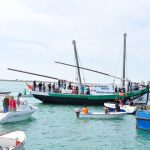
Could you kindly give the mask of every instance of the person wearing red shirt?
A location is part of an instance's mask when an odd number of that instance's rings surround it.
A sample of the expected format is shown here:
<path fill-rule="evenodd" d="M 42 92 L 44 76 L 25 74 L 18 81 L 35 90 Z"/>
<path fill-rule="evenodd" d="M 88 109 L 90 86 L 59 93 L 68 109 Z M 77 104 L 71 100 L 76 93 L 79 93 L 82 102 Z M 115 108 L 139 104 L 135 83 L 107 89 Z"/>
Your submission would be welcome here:
<path fill-rule="evenodd" d="M 10 111 L 16 111 L 16 101 L 13 96 L 12 96 L 9 101 L 9 105 Z"/>

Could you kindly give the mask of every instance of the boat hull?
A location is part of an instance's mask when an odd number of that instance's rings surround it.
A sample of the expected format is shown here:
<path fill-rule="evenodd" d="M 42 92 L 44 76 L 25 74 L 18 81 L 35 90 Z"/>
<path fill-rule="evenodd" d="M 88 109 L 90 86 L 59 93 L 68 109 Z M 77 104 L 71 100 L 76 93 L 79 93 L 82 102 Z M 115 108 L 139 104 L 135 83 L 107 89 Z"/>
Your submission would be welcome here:
<path fill-rule="evenodd" d="M 82 95 L 72 94 L 54 93 L 50 93 L 42 92 L 32 91 L 31 93 L 34 97 L 34 98 L 38 99 L 44 103 L 56 104 L 69 105 L 99 105 L 103 106 L 104 104 L 104 102 L 114 102 L 116 98 L 123 98 L 117 92 L 117 94 L 93 95 Z M 126 99 L 130 98 L 132 97 L 133 99 L 141 96 L 148 92 L 148 91 L 145 87 L 145 89 L 134 91 L 135 92 L 126 93 L 126 96 L 123 97 Z"/>
<path fill-rule="evenodd" d="M 106 119 L 117 118 L 121 118 L 127 114 L 128 113 L 122 112 L 112 112 L 108 113 L 100 112 L 91 112 L 90 114 L 90 112 L 87 114 L 80 113 L 78 117 L 79 118 L 91 118 L 95 119 L 93 118 Z"/>
<path fill-rule="evenodd" d="M 139 129 L 146 130 L 150 131 L 150 112 L 148 111 L 138 111 L 136 115 L 136 127 Z"/>
<path fill-rule="evenodd" d="M 0 113 L 0 123 L 2 123 L 15 122 L 25 120 L 29 118 L 36 110 L 37 109 L 32 109 L 28 111 L 18 111 L 14 112 Z"/>
<path fill-rule="evenodd" d="M 0 136 L 0 146 L 2 149 L 17 150 L 24 149 L 24 144 L 26 140 L 26 136 L 24 132 L 22 131 L 13 131 L 15 132 L 5 133 L 1 135 Z M 16 142 L 19 141 L 19 143 Z"/>
<path fill-rule="evenodd" d="M 45 94 L 38 92 L 38 93 L 34 94 L 36 93 L 33 94 L 34 98 L 38 99 L 44 103 L 56 104 L 69 105 L 103 105 L 105 101 L 106 102 L 111 101 L 109 102 L 114 102 L 115 98 L 112 98 L 108 99 L 110 98 L 105 96 L 101 96 L 95 95 L 97 96 L 91 95 L 84 95 L 68 94 L 63 94 L 59 93 L 55 94 Z"/>

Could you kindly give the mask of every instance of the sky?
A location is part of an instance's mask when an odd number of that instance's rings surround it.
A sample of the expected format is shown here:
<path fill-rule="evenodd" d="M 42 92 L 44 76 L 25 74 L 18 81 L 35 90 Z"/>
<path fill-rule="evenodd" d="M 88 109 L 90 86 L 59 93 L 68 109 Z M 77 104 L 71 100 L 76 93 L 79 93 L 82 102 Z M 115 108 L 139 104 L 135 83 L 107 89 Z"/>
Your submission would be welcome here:
<path fill-rule="evenodd" d="M 122 77 L 123 38 L 123 34 L 127 32 L 127 48 L 126 71 L 126 78 L 134 82 L 141 82 L 141 80 L 146 82 L 150 80 L 149 58 L 150 54 L 150 19 L 149 15 L 150 9 L 150 0 L 104 0 L 50 0 L 0 0 L 0 79 L 44 80 L 49 81 L 50 79 L 20 73 L 7 70 L 7 68 L 12 68 L 59 78 L 67 80 L 74 81 L 77 77 L 75 68 L 57 64 L 56 65 L 55 61 L 63 62 L 75 65 L 74 50 L 71 40 L 75 40 L 79 57 L 80 66 L 96 70 L 120 77 Z M 112 83 L 115 79 L 99 74 L 82 70 L 81 73 L 82 77 L 82 81 L 94 83 Z M 116 78 L 114 82 L 120 82 Z"/>

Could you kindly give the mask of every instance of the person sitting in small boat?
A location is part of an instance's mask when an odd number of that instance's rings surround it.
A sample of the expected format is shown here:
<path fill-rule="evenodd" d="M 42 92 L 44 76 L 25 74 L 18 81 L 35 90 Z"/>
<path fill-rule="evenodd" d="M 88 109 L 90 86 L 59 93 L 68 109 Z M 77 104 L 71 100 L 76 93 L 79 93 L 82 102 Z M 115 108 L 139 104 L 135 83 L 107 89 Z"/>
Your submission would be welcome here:
<path fill-rule="evenodd" d="M 132 106 L 134 105 L 133 101 L 130 101 L 129 105 Z"/>
<path fill-rule="evenodd" d="M 118 97 L 115 102 L 115 111 L 119 112 L 120 110 L 119 102 L 120 104 Z"/>
<path fill-rule="evenodd" d="M 105 107 L 105 114 L 108 114 L 109 112 L 109 108 L 107 107 Z"/>
<path fill-rule="evenodd" d="M 9 108 L 9 97 L 8 96 L 4 98 L 3 102 L 3 106 L 4 110 L 3 111 L 4 113 L 8 112 Z"/>
<path fill-rule="evenodd" d="M 86 105 L 85 106 L 82 110 L 82 111 L 84 114 L 88 114 L 89 111 Z"/>
<path fill-rule="evenodd" d="M 16 99 L 15 101 L 14 96 L 11 96 L 10 100 L 9 101 L 9 107 L 10 111 L 16 111 Z"/>
<path fill-rule="evenodd" d="M 120 106 L 117 104 L 115 107 L 115 112 L 120 112 Z"/>

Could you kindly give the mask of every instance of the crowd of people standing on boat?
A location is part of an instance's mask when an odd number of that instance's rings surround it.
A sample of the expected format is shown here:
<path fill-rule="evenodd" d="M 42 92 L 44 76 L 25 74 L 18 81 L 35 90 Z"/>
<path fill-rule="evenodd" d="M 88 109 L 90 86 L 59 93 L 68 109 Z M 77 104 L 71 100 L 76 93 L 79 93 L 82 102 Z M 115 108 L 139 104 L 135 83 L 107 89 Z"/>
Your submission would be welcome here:
<path fill-rule="evenodd" d="M 84 94 L 89 95 L 90 93 L 90 88 L 88 87 L 82 86 L 80 87 L 79 85 L 71 83 L 72 82 L 68 82 L 64 80 L 58 80 L 58 82 L 51 82 L 47 83 L 43 82 L 39 82 L 33 81 L 32 90 L 35 91 L 43 92 L 56 93 L 62 93 L 66 90 L 68 90 L 68 93 L 77 94 Z M 134 84 L 136 83 L 129 82 L 127 86 L 127 88 L 123 88 L 116 86 L 115 85 L 114 92 L 115 93 L 121 93 L 122 90 L 124 92 L 122 93 L 130 92 L 134 90 L 139 90 L 140 86 L 139 84 Z"/>
<path fill-rule="evenodd" d="M 140 89 L 141 87 L 146 86 L 139 83 L 135 83 L 129 82 L 128 81 L 127 88 L 122 88 L 115 86 L 115 90 L 114 88 L 115 93 L 118 93 L 122 91 L 120 90 L 123 90 L 125 94 L 126 91 L 129 92 L 135 91 Z"/>
<path fill-rule="evenodd" d="M 35 81 L 33 81 L 32 90 L 35 91 L 43 92 L 56 93 L 62 93 L 63 90 L 66 90 L 71 91 L 72 94 L 79 94 L 79 90 L 81 94 L 90 94 L 90 90 L 88 86 L 85 91 L 85 87 L 83 85 L 81 89 L 79 89 L 79 85 L 75 85 L 70 82 L 69 83 L 64 80 L 58 80 L 58 82 L 50 82 L 47 84 L 43 82 L 44 83 L 40 82 L 38 83 Z"/>
<path fill-rule="evenodd" d="M 46 85 L 43 81 L 43 83 L 41 82 L 37 83 L 36 81 L 33 81 L 33 87 L 32 90 L 34 91 L 45 92 L 49 91 L 47 92 L 57 92 L 55 91 L 59 92 L 59 90 L 63 88 L 64 89 L 66 89 L 66 82 L 62 80 L 58 80 L 58 83 L 52 82 L 54 83 L 50 82 L 47 84 Z"/>

